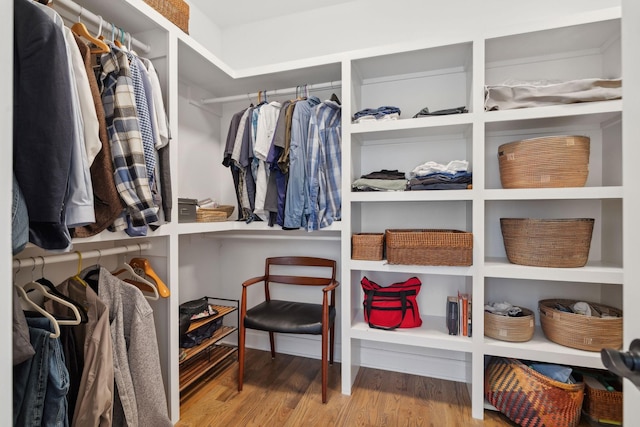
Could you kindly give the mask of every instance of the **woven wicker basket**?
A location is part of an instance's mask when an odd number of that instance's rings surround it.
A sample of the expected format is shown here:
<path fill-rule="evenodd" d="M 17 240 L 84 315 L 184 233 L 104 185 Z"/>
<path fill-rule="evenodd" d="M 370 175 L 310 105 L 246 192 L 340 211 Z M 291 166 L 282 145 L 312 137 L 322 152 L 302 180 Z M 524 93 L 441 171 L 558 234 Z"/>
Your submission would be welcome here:
<path fill-rule="evenodd" d="M 622 310 L 602 304 L 587 302 L 594 308 L 604 314 L 617 317 L 602 317 L 588 316 L 561 311 L 555 308 L 557 303 L 569 307 L 578 301 L 562 299 L 549 299 L 539 301 L 540 321 L 544 334 L 549 340 L 561 345 L 582 350 L 599 352 L 603 348 L 610 348 L 619 349 L 622 345 L 622 327 L 623 321 Z"/>
<path fill-rule="evenodd" d="M 594 219 L 587 218 L 571 219 L 539 219 L 517 218 L 501 218 L 500 221 L 504 244 L 508 260 L 512 263 L 522 265 L 545 267 L 581 267 L 585 265 L 588 259 L 594 222 Z"/>
<path fill-rule="evenodd" d="M 588 176 L 588 168 L 590 149 L 590 138 L 583 136 L 549 136 L 512 142 L 501 145 L 498 150 L 498 155 L 501 181 L 503 188 L 540 188 L 563 187 L 580 187 L 584 186 Z"/>
<path fill-rule="evenodd" d="M 455 266 L 467 266 L 472 264 L 473 237 L 472 233 L 454 230 L 423 229 L 419 230 L 403 229 L 387 229 L 385 235 L 386 258 L 389 264 L 422 265 Z"/>
<path fill-rule="evenodd" d="M 602 424 L 606 424 L 621 425 L 623 420 L 623 392 L 616 389 L 612 391 L 599 389 L 592 387 L 585 380 L 585 396 L 583 406 L 583 412 L 593 421 Z"/>
<path fill-rule="evenodd" d="M 556 381 L 532 369 L 515 359 L 493 357 L 486 368 L 484 390 L 488 401 L 511 420 L 522 426 L 552 426 L 575 427 L 579 423 L 584 395 L 584 383 L 568 384 Z"/>
<path fill-rule="evenodd" d="M 143 0 L 186 33 L 189 34 L 189 14 L 190 16 L 189 4 L 182 0 Z"/>
<path fill-rule="evenodd" d="M 384 233 L 359 233 L 352 235 L 352 253 L 351 258 L 355 260 L 383 260 L 384 238 Z"/>
<path fill-rule="evenodd" d="M 484 311 L 484 335 L 499 340 L 513 342 L 523 342 L 531 340 L 534 334 L 535 326 L 534 312 L 521 306 L 523 316 L 519 317 L 512 317 L 495 314 Z"/>

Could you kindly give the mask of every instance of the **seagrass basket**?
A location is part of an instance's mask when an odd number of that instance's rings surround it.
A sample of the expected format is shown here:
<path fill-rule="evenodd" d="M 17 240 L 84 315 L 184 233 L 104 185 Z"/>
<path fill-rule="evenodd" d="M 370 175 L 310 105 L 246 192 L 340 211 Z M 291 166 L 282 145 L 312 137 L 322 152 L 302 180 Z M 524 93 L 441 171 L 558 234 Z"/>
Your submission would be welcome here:
<path fill-rule="evenodd" d="M 561 345 L 582 350 L 598 352 L 605 348 L 611 348 L 618 349 L 622 347 L 622 329 L 623 319 L 621 310 L 603 304 L 587 302 L 599 315 L 604 315 L 608 317 L 587 316 L 579 314 L 562 311 L 555 307 L 569 307 L 578 301 L 563 299 L 547 299 L 539 301 L 540 322 L 545 336 L 551 341 Z"/>
<path fill-rule="evenodd" d="M 221 205 L 215 208 L 198 208 L 196 212 L 196 222 L 214 222 L 225 221 L 232 214 L 234 210 L 234 206 L 230 205 Z"/>
<path fill-rule="evenodd" d="M 530 266 L 549 267 L 583 267 L 587 262 L 589 253 L 594 222 L 593 218 L 561 219 L 502 218 L 500 221 L 503 240 L 507 257 L 511 263 Z"/>
<path fill-rule="evenodd" d="M 484 311 L 484 334 L 485 336 L 499 340 L 511 342 L 525 342 L 531 340 L 534 334 L 535 328 L 535 319 L 533 311 L 521 306 L 523 316 L 517 317 L 504 316 Z"/>
<path fill-rule="evenodd" d="M 534 370 L 516 359 L 493 357 L 486 368 L 484 389 L 487 400 L 510 419 L 519 425 L 528 427 L 539 426 L 552 426 L 575 427 L 579 423 L 584 395 L 584 383 L 571 384 L 563 383 L 552 379 Z"/>
<path fill-rule="evenodd" d="M 190 13 L 189 4 L 182 0 L 143 0 L 148 4 L 186 33 L 189 34 L 189 17 Z"/>
<path fill-rule="evenodd" d="M 590 149 L 590 137 L 572 135 L 570 136 L 553 136 L 534 138 L 516 141 L 501 145 L 498 149 L 498 156 L 501 182 L 503 188 L 542 188 L 565 187 L 580 187 L 584 186 L 588 176 L 588 168 Z"/>
<path fill-rule="evenodd" d="M 386 229 L 385 234 L 385 247 L 388 264 L 423 265 L 446 266 L 467 266 L 472 265 L 473 233 L 456 230 L 432 229 Z"/>
<path fill-rule="evenodd" d="M 384 238 L 384 233 L 358 233 L 353 235 L 352 236 L 352 254 L 351 258 L 355 260 L 383 260 Z"/>

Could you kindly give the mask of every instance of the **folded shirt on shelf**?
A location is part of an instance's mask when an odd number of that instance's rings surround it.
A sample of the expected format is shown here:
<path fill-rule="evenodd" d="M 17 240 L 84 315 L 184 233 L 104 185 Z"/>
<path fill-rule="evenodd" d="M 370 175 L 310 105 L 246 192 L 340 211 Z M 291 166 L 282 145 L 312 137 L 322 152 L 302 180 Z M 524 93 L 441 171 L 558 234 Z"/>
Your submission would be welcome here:
<path fill-rule="evenodd" d="M 430 116 L 436 116 L 456 114 L 467 113 L 468 111 L 464 105 L 460 107 L 452 108 L 439 110 L 431 112 L 429 111 L 428 107 L 423 108 L 417 113 L 412 117 L 414 118 Z"/>
<path fill-rule="evenodd" d="M 365 175 L 363 175 L 352 183 L 352 191 L 405 191 L 407 182 L 406 173 L 401 171 L 382 169 L 382 170 L 371 172 Z"/>
<path fill-rule="evenodd" d="M 404 179 L 378 179 L 360 178 L 355 180 L 352 184 L 352 191 L 404 191 L 406 188 L 408 182 Z"/>
<path fill-rule="evenodd" d="M 465 160 L 454 160 L 445 165 L 433 161 L 429 161 L 417 166 L 410 172 L 409 177 L 410 178 L 425 176 L 436 173 L 440 173 L 452 175 L 458 172 L 464 172 L 468 171 L 469 162 Z"/>
<path fill-rule="evenodd" d="M 376 109 L 372 109 L 368 108 L 361 110 L 355 113 L 353 117 L 353 122 L 358 123 L 362 121 L 373 120 L 396 120 L 400 118 L 401 111 L 398 107 L 392 106 L 381 106 Z"/>
<path fill-rule="evenodd" d="M 618 99 L 622 98 L 622 79 L 614 79 L 586 78 L 582 79 L 565 81 L 545 80 L 531 80 L 525 81 L 509 80 L 501 84 L 485 86 L 485 111 L 538 107 L 563 104 L 599 101 Z"/>

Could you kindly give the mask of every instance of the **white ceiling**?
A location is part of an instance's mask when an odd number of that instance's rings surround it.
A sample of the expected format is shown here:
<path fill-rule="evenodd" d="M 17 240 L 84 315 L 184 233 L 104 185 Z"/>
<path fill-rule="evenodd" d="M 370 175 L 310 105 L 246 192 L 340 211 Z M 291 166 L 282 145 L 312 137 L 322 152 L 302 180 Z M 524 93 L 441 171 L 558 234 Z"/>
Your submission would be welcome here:
<path fill-rule="evenodd" d="M 200 0 L 189 0 L 189 3 L 195 6 L 208 16 L 218 27 L 222 29 L 243 24 L 251 23 L 281 16 L 312 10 L 349 2 L 355 0 L 278 0 L 274 1 L 256 0 L 230 0 L 222 1 Z"/>

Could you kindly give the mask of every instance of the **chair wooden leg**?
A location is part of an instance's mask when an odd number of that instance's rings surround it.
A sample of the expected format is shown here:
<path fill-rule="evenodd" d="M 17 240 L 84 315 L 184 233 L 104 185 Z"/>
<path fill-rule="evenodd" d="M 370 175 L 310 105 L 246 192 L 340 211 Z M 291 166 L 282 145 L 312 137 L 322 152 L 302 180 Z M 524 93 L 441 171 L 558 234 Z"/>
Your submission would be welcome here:
<path fill-rule="evenodd" d="M 329 347 L 330 345 L 329 354 L 329 364 L 333 366 L 334 360 L 334 350 L 335 344 L 334 346 L 335 340 L 335 323 L 330 327 L 329 331 L 330 335 L 329 340 Z"/>
<path fill-rule="evenodd" d="M 270 345 L 271 355 L 272 359 L 275 359 L 275 347 L 274 338 L 274 334 L 273 332 L 269 332 Z"/>
<path fill-rule="evenodd" d="M 245 336 L 246 330 L 243 324 L 243 320 L 240 321 L 239 332 L 238 353 L 239 357 L 238 380 L 238 391 L 242 391 L 243 385 L 244 372 L 245 362 Z"/>
<path fill-rule="evenodd" d="M 327 358 L 328 348 L 328 343 L 327 330 L 325 329 L 322 334 L 322 364 L 321 368 L 322 384 L 322 403 L 327 403 L 327 391 L 328 369 L 328 363 Z"/>

